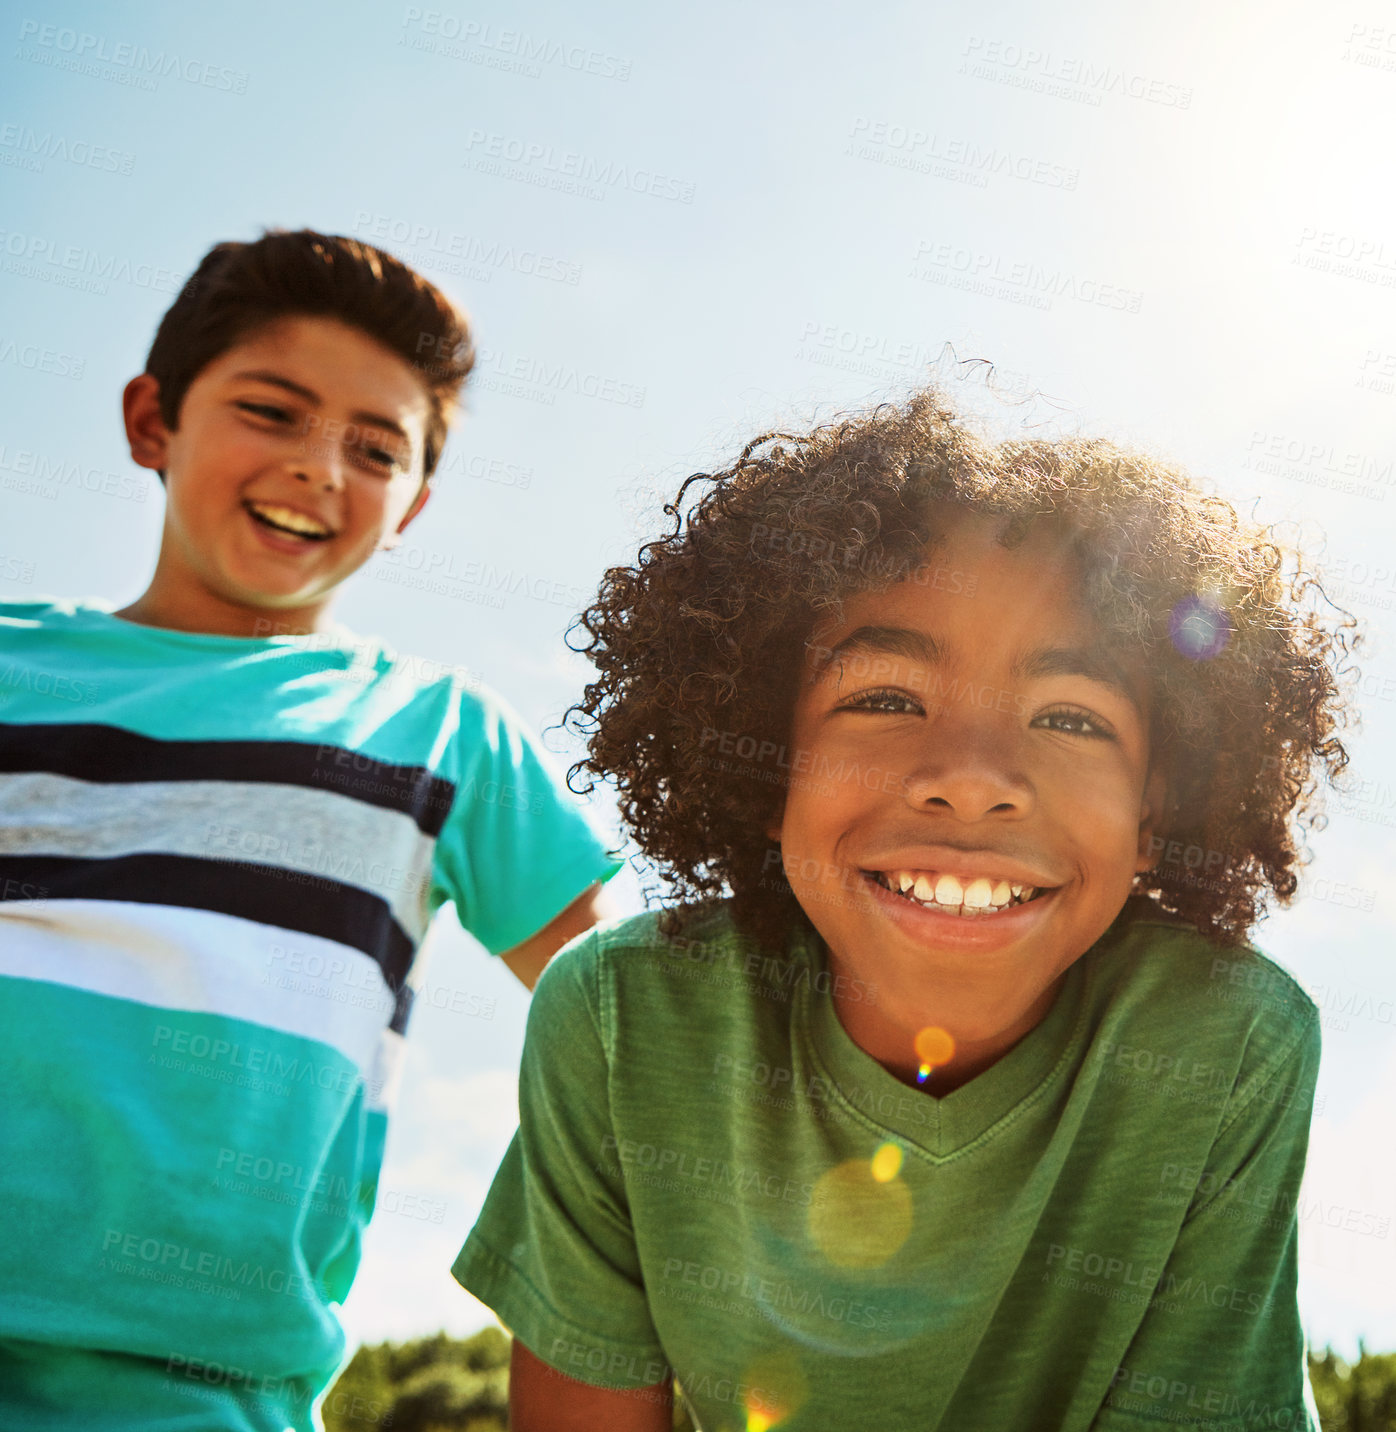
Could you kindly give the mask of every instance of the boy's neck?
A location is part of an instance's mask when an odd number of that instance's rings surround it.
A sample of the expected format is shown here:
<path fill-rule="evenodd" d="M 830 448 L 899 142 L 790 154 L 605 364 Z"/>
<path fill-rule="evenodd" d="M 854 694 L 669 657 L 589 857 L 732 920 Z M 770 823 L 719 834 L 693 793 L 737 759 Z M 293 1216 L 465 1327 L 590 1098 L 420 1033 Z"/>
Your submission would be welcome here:
<path fill-rule="evenodd" d="M 957 1040 L 954 1056 L 947 1063 L 934 1069 L 924 1083 L 918 1076 L 918 1061 L 913 1051 L 916 1032 L 870 1002 L 842 998 L 836 991 L 832 1002 L 848 1037 L 897 1079 L 935 1098 L 951 1093 L 994 1065 L 1045 1019 L 1051 1009 L 1066 977 L 1062 974 L 1016 1022 L 981 1041 Z"/>
<path fill-rule="evenodd" d="M 309 635 L 331 629 L 334 625 L 329 616 L 330 598 L 295 608 L 274 609 L 251 607 L 227 599 L 199 584 L 181 582 L 176 585 L 163 580 L 158 569 L 146 591 L 135 601 L 113 615 L 138 624 L 184 632 L 237 637 L 260 637 Z"/>

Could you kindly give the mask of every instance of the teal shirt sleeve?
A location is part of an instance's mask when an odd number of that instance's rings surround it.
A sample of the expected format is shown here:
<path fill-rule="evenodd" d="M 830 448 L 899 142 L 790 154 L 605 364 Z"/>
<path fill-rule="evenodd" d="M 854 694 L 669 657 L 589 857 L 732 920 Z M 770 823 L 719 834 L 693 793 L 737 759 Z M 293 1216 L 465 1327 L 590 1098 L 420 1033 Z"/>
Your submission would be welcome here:
<path fill-rule="evenodd" d="M 602 934 L 595 929 L 574 941 L 547 966 L 531 1000 L 519 1084 L 520 1127 L 497 1173 L 480 1216 L 451 1271 L 459 1282 L 489 1307 L 534 1355 L 564 1374 L 592 1385 L 625 1388 L 653 1386 L 669 1372 L 651 1317 L 612 1128 L 603 1000 L 597 954 Z"/>
<path fill-rule="evenodd" d="M 1306 1155 L 1321 1042 L 1316 1011 L 1293 1042 L 1236 1084 L 1206 1168 L 1195 1170 L 1196 1190 L 1173 1251 L 1093 1428 L 1105 1432 L 1169 1425 L 1205 1428 L 1209 1432 L 1252 1432 L 1282 1428 L 1297 1432 L 1318 1432 L 1319 1423 L 1307 1374 L 1306 1350 L 1297 1301 L 1298 1202 Z"/>
<path fill-rule="evenodd" d="M 620 867 L 592 826 L 580 802 L 550 766 L 540 745 L 506 703 L 491 694 L 481 698 L 462 696 L 460 739 L 463 754 L 454 800 L 435 846 L 430 904 L 433 911 L 448 900 L 454 901 L 460 923 L 494 955 L 510 949 L 534 935 L 593 883 L 609 879 Z"/>

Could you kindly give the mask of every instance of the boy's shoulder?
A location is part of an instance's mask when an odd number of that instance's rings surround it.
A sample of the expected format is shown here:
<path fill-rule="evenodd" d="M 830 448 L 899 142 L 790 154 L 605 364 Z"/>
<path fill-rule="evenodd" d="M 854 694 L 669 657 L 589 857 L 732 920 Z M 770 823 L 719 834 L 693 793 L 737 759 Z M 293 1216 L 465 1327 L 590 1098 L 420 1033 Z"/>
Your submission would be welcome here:
<path fill-rule="evenodd" d="M 556 1005 L 578 1010 L 582 1005 L 609 1027 L 640 1021 L 652 1037 L 712 1028 L 715 1019 L 724 1027 L 788 1007 L 792 981 L 804 966 L 805 943 L 794 937 L 784 955 L 771 955 L 738 929 L 732 918 L 730 899 L 714 899 L 683 907 L 678 932 L 665 933 L 666 911 L 653 910 L 600 923 L 572 941 L 546 966 L 533 997 L 534 1007 Z"/>
<path fill-rule="evenodd" d="M 0 600 L 0 625 L 13 631 L 50 632 L 59 637 L 81 633 L 86 641 L 111 654 L 112 660 L 137 659 L 143 666 L 153 662 L 163 666 L 196 665 L 203 680 L 213 666 L 240 664 L 249 653 L 280 655 L 300 676 L 308 668 L 323 667 L 327 676 L 341 673 L 362 686 L 380 681 L 397 690 L 452 696 L 487 713 L 514 715 L 507 702 L 475 672 L 464 665 L 402 652 L 380 636 L 360 633 L 336 622 L 314 633 L 287 633 L 269 622 L 267 634 L 241 637 L 153 626 L 117 617 L 115 602 L 97 598 L 47 597 Z"/>
<path fill-rule="evenodd" d="M 631 983 L 657 971 L 663 974 L 678 965 L 747 969 L 770 963 L 773 957 L 739 929 L 733 919 L 730 899 L 695 901 L 679 909 L 677 927 L 669 930 L 667 922 L 674 916 L 675 910 L 652 910 L 599 923 L 572 944 L 557 958 L 585 967 L 592 976 L 611 975 Z M 798 959 L 802 943 L 792 939 L 785 958 Z"/>
<path fill-rule="evenodd" d="M 111 608 L 100 602 L 74 598 L 41 597 L 35 598 L 0 600 L 0 621 L 12 627 L 36 629 L 48 625 L 71 624 L 93 615 L 109 614 Z"/>
<path fill-rule="evenodd" d="M 1220 1053 L 1245 1051 L 1248 1060 L 1279 1061 L 1289 1057 L 1299 1045 L 1319 1040 L 1319 1010 L 1295 977 L 1254 945 L 1224 946 L 1202 935 L 1194 925 L 1158 910 L 1139 915 L 1123 925 L 1093 951 L 1091 977 L 1102 1034 L 1107 1038 L 1208 1047 Z"/>

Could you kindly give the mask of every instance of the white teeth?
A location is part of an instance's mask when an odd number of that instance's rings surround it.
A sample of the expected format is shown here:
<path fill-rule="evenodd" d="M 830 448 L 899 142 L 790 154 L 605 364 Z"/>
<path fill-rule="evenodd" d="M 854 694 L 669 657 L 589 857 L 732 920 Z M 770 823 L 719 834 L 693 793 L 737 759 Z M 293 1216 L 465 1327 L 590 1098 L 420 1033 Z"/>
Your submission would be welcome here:
<path fill-rule="evenodd" d="M 274 504 L 251 503 L 254 512 L 281 527 L 297 533 L 314 536 L 330 536 L 330 529 L 316 520 L 285 506 Z"/>
<path fill-rule="evenodd" d="M 1037 887 L 986 877 L 962 878 L 947 874 L 902 870 L 885 872 L 882 877 L 888 889 L 902 894 L 920 903 L 962 913 L 979 913 L 1003 910 L 1016 903 L 1026 903 L 1038 893 Z"/>
<path fill-rule="evenodd" d="M 964 903 L 964 887 L 957 877 L 947 874 L 942 874 L 938 879 L 935 885 L 935 897 L 936 903 L 944 905 L 959 905 Z"/>

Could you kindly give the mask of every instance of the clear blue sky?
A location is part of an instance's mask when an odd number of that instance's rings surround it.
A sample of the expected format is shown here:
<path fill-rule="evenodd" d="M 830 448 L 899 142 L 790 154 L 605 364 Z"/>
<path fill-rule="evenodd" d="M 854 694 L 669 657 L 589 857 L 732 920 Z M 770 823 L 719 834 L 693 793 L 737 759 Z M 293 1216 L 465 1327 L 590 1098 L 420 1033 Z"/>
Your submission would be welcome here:
<path fill-rule="evenodd" d="M 343 594 L 340 617 L 409 651 L 472 668 L 541 726 L 558 718 L 587 674 L 560 636 L 608 563 L 629 559 L 683 474 L 721 459 L 758 429 L 906 390 L 944 350 L 995 361 L 1007 387 L 1053 397 L 996 417 L 1110 434 L 1180 458 L 1246 507 L 1317 544 L 1370 632 L 1354 794 L 1317 839 L 1303 899 L 1262 926 L 1258 939 L 1314 991 L 1325 1012 L 1325 1057 L 1303 1228 L 1303 1297 L 1313 1338 L 1396 1348 L 1396 1164 L 1389 1111 L 1396 1106 L 1396 898 L 1385 883 L 1396 822 L 1396 669 L 1388 642 L 1396 593 L 1396 207 L 1388 174 L 1396 114 L 1396 41 L 1377 6 L 1179 0 L 1142 6 L 954 0 L 939 4 L 651 5 L 283 3 L 230 6 L 51 4 L 10 10 L 0 79 L 0 594 L 134 597 L 152 568 L 162 510 L 157 486 L 124 453 L 118 402 L 177 283 L 212 242 L 300 224 L 380 241 L 451 290 L 473 314 L 484 355 L 436 495 L 390 576 L 455 567 L 455 596 L 440 596 L 366 569 Z M 440 1223 L 385 1209 L 375 1223 L 347 1318 L 362 1338 L 479 1326 L 487 1317 L 445 1274 L 511 1131 L 524 998 L 456 929 L 433 933 L 433 978 L 499 1001 L 493 1020 L 421 1010 L 383 1187 L 441 1204 Z"/>

